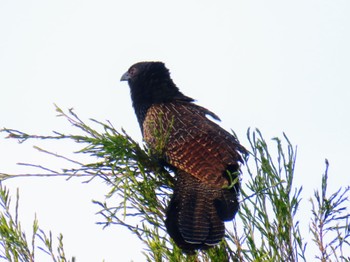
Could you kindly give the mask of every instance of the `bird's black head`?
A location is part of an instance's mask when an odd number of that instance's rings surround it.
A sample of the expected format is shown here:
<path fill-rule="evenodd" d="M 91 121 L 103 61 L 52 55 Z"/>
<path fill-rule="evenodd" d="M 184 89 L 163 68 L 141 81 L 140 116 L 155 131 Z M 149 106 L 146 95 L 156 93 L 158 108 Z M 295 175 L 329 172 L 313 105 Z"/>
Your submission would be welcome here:
<path fill-rule="evenodd" d="M 121 80 L 122 81 L 128 81 L 129 85 L 133 86 L 139 84 L 144 84 L 146 80 L 163 79 L 169 79 L 170 77 L 169 71 L 162 62 L 140 62 L 131 66 L 127 72 L 122 75 Z"/>
<path fill-rule="evenodd" d="M 131 66 L 127 72 L 121 77 L 121 81 L 128 81 L 130 88 L 131 96 L 134 108 L 140 124 L 142 125 L 147 109 L 154 104 L 165 103 L 175 101 L 184 101 L 191 102 L 194 100 L 186 96 L 181 93 L 178 88 L 171 79 L 169 71 L 162 62 L 140 62 Z"/>

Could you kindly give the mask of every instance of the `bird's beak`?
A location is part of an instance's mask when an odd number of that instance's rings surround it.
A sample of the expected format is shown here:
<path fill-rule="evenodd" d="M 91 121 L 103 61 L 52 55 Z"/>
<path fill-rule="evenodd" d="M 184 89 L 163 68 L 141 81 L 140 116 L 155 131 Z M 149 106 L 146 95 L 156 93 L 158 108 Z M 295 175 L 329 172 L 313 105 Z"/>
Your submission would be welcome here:
<path fill-rule="evenodd" d="M 130 75 L 129 72 L 127 72 L 123 74 L 120 80 L 121 81 L 128 81 L 130 79 Z"/>

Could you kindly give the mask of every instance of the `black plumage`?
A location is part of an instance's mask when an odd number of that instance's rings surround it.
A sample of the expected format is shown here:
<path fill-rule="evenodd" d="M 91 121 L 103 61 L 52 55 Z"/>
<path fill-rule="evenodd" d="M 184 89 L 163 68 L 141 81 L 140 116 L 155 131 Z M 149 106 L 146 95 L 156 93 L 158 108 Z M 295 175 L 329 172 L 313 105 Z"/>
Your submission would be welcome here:
<path fill-rule="evenodd" d="M 180 248 L 186 251 L 209 248 L 219 243 L 224 236 L 225 227 L 223 222 L 232 220 L 237 212 L 239 206 L 238 199 L 240 185 L 238 177 L 240 163 L 243 162 L 241 155 L 247 152 L 239 143 L 235 137 L 207 118 L 207 114 L 218 120 L 217 116 L 208 110 L 193 103 L 193 99 L 182 94 L 172 80 L 168 70 L 162 62 L 142 62 L 134 64 L 120 79 L 129 83 L 133 106 L 142 131 L 144 139 L 148 145 L 164 163 L 175 171 L 176 177 L 174 192 L 167 210 L 165 223 L 169 234 Z"/>

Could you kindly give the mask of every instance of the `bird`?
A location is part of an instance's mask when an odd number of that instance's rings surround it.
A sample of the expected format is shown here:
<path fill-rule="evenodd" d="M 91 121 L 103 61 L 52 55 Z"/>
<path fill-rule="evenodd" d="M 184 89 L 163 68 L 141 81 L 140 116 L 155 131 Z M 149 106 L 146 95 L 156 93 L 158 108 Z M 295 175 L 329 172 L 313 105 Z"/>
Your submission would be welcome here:
<path fill-rule="evenodd" d="M 222 128 L 208 117 L 220 121 L 219 117 L 207 109 L 196 104 L 194 99 L 183 94 L 172 80 L 170 73 L 163 62 L 155 61 L 147 61 L 133 64 L 121 77 L 121 81 L 128 81 L 132 103 L 145 143 L 159 160 L 161 164 L 174 172 L 175 179 L 172 196 L 166 209 L 165 225 L 168 233 L 178 247 L 187 253 L 208 249 L 219 244 L 225 234 L 225 222 L 233 219 L 238 211 L 239 207 L 240 177 L 240 168 L 248 151 L 239 142 L 235 136 Z"/>

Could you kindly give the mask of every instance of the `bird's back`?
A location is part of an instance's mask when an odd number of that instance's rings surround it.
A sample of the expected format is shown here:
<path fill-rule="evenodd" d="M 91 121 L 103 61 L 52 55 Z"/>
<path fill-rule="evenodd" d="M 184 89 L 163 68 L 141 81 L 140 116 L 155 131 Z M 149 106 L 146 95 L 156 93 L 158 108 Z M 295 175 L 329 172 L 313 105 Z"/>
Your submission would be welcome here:
<path fill-rule="evenodd" d="M 189 102 L 176 101 L 169 103 L 155 104 L 148 109 L 145 120 L 143 124 L 143 133 L 145 141 L 153 148 L 163 155 L 168 163 L 176 168 L 187 172 L 198 179 L 207 184 L 217 188 L 221 188 L 225 186 L 229 186 L 229 182 L 226 171 L 228 169 L 239 169 L 239 164 L 242 160 L 240 153 L 245 153 L 245 149 L 240 145 L 234 136 L 223 129 L 215 123 L 208 119 L 207 115 L 217 118 L 213 113 L 206 109 Z"/>

